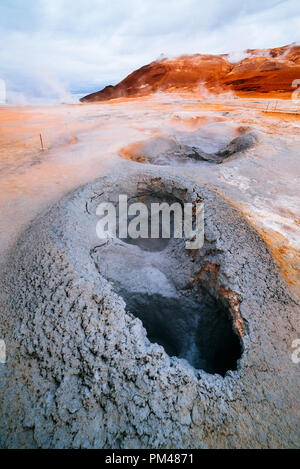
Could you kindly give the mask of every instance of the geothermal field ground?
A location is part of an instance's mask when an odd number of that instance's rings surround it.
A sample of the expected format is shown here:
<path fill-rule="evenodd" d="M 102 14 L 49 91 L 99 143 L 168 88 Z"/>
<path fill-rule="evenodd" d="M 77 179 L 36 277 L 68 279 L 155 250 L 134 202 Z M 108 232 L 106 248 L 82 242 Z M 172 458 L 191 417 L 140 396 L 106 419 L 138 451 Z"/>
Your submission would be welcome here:
<path fill-rule="evenodd" d="M 300 220 L 299 205 L 299 169 L 298 156 L 300 137 L 300 123 L 299 104 L 289 100 L 267 99 L 237 99 L 230 95 L 202 98 L 180 95 L 158 93 L 149 97 L 121 99 L 90 105 L 65 105 L 46 107 L 23 107 L 4 106 L 0 107 L 1 139 L 1 256 L 16 239 L 21 230 L 39 213 L 71 190 L 111 172 L 122 175 L 128 171 L 150 170 L 153 165 L 163 165 L 162 171 L 167 174 L 183 176 L 212 188 L 236 206 L 256 228 L 269 246 L 290 288 L 296 290 L 299 285 L 299 226 Z M 234 138 L 251 131 L 255 136 L 255 144 L 246 151 L 234 154 L 222 164 L 218 164 L 187 158 L 176 157 L 173 145 L 182 143 L 198 146 L 209 153 L 224 149 Z M 150 161 L 142 161 L 146 156 L 148 150 Z M 44 151 L 41 146 L 40 133 L 43 139 Z M 168 149 L 171 156 L 165 155 Z"/>
<path fill-rule="evenodd" d="M 300 102 L 285 91 L 282 95 L 272 90 L 264 95 L 250 90 L 237 92 L 226 88 L 215 93 L 210 88 L 165 90 L 163 86 L 143 94 L 118 93 L 85 104 L 46 106 L 0 106 L 1 183 L 0 187 L 1 337 L 5 338 L 7 359 L 1 366 L 1 392 L 0 441 L 2 447 L 39 448 L 293 448 L 299 446 L 299 367 L 291 358 L 294 340 L 299 339 L 300 235 L 299 149 L 300 145 Z M 102 200 L 117 203 L 119 194 L 126 194 L 131 201 L 184 203 L 203 200 L 205 209 L 205 239 L 202 249 L 189 251 L 184 248 L 184 240 L 172 238 L 145 242 L 118 238 L 102 242 L 96 237 L 97 206 Z"/>

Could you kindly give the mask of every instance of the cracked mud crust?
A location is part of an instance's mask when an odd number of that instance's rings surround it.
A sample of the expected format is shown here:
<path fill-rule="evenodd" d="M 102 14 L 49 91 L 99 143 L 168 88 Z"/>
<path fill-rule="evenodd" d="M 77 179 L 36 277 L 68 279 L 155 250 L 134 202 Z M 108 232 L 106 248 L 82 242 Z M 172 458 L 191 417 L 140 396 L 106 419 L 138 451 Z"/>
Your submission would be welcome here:
<path fill-rule="evenodd" d="M 264 242 L 240 213 L 213 191 L 178 177 L 164 176 L 161 171 L 149 170 L 142 173 L 102 178 L 72 193 L 34 222 L 21 236 L 0 276 L 1 283 L 0 330 L 7 347 L 7 363 L 0 366 L 0 445 L 5 448 L 265 448 L 275 447 L 292 448 L 299 446 L 297 366 L 291 360 L 291 342 L 300 335 L 295 328 L 300 306 L 286 287 Z M 169 356 L 163 346 L 149 341 L 142 321 L 129 311 L 122 297 L 128 302 L 132 298 L 157 295 L 168 300 L 176 298 L 210 298 L 207 305 L 217 304 L 226 311 L 234 334 L 239 338 L 242 352 L 235 369 L 230 369 L 223 375 L 192 366 L 188 356 Z M 205 243 L 200 251 L 189 253 L 184 249 L 184 241 L 172 239 L 163 250 L 150 252 L 117 239 L 105 245 L 96 236 L 96 208 L 100 201 L 117 201 L 119 193 L 135 198 L 145 194 L 150 197 L 170 197 L 182 202 L 203 199 L 205 206 Z M 165 315 L 164 327 L 172 333 L 172 316 Z M 163 280 L 157 284 L 152 280 L 151 269 Z M 222 335 L 213 339 L 222 343 Z M 132 276 L 126 274 L 129 265 Z"/>

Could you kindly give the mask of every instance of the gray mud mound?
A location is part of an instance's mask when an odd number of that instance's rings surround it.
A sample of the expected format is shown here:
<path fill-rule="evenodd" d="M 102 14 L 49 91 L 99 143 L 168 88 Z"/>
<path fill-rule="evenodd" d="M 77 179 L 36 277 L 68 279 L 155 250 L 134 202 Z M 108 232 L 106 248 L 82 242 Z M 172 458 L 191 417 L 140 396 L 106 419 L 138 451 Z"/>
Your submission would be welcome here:
<path fill-rule="evenodd" d="M 271 255 L 263 241 L 238 212 L 211 190 L 176 177 L 162 176 L 161 172 L 150 171 L 116 178 L 103 178 L 74 192 L 33 223 L 22 235 L 1 275 L 1 337 L 5 338 L 7 349 L 7 363 L 1 366 L 0 421 L 1 447 L 34 448 L 182 448 L 296 447 L 299 443 L 298 434 L 296 366 L 290 358 L 292 341 L 300 335 L 295 329 L 298 307 L 278 274 Z M 185 202 L 203 200 L 205 205 L 205 244 L 199 251 L 186 250 L 182 239 L 131 240 L 127 239 L 101 240 L 96 237 L 96 208 L 101 201 L 117 203 L 119 194 L 127 194 L 130 202 L 142 200 L 148 203 L 159 200 Z"/>
<path fill-rule="evenodd" d="M 156 136 L 144 141 L 129 146 L 121 150 L 120 155 L 128 159 L 138 162 L 163 166 L 189 164 L 197 162 L 207 162 L 213 164 L 219 164 L 225 162 L 230 157 L 238 158 L 245 151 L 256 146 L 259 140 L 259 136 L 258 132 L 251 130 L 241 133 L 241 135 L 234 136 L 232 130 L 226 129 L 228 135 L 224 134 L 225 130 L 219 125 L 215 124 L 212 126 L 192 132 L 183 132 L 168 136 Z M 213 133 L 210 127 L 215 131 Z M 218 128 L 221 127 L 221 132 Z"/>

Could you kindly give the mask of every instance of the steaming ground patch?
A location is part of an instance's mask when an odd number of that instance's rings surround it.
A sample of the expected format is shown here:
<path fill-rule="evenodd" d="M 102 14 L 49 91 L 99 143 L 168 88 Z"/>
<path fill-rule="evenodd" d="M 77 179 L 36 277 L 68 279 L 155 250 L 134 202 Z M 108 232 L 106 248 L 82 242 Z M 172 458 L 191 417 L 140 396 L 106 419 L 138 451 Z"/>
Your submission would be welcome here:
<path fill-rule="evenodd" d="M 120 156 L 137 162 L 160 165 L 173 165 L 190 164 L 196 162 L 207 162 L 215 164 L 219 164 L 225 162 L 230 157 L 239 157 L 242 153 L 256 145 L 258 141 L 258 133 L 252 130 L 245 131 L 236 129 L 224 123 L 214 123 L 192 132 L 178 132 L 173 135 L 161 136 L 157 136 L 144 141 L 135 143 L 123 148 L 120 152 Z"/>

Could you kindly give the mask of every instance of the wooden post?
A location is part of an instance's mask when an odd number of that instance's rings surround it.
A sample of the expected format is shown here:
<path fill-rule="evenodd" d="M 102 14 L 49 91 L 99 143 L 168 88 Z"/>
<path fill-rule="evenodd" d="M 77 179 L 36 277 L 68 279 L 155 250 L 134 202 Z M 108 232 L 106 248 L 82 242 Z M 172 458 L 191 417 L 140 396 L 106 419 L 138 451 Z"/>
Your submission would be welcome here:
<path fill-rule="evenodd" d="M 40 137 L 41 147 L 42 151 L 44 151 L 43 140 L 42 141 L 42 136 L 40 133 Z"/>

